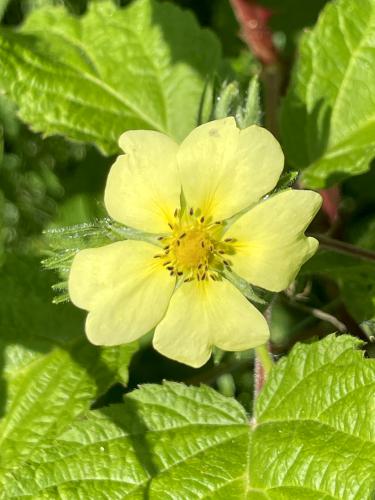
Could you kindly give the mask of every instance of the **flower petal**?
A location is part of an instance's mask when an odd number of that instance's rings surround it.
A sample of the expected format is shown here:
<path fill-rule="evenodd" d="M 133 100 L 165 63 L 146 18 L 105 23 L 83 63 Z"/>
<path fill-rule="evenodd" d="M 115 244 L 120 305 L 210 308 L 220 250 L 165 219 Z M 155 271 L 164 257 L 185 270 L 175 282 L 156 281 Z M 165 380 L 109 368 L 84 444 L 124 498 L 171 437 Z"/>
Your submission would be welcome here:
<path fill-rule="evenodd" d="M 119 156 L 109 173 L 105 193 L 105 205 L 110 216 L 117 221 L 134 228 L 148 232 L 158 233 L 168 231 L 168 222 L 172 222 L 174 210 L 180 205 L 181 186 L 178 173 L 176 157 L 178 146 L 174 141 L 165 135 L 154 131 L 139 131 L 127 131 L 120 138 L 119 144 L 127 154 Z"/>
<path fill-rule="evenodd" d="M 254 285 L 273 291 L 278 292 L 288 287 L 295 278 L 302 264 L 314 254 L 318 246 L 318 242 L 315 238 L 305 236 L 304 232 L 318 211 L 321 205 L 321 196 L 313 191 L 295 190 L 287 190 L 274 195 L 254 207 L 238 219 L 228 231 L 225 237 L 237 239 L 237 243 L 235 243 L 236 253 L 230 257 L 233 263 L 233 270 Z"/>
<path fill-rule="evenodd" d="M 234 119 L 231 117 L 204 124 L 193 130 L 182 143 L 178 152 L 178 163 L 184 192 L 188 206 L 201 209 L 205 216 L 212 216 L 214 220 L 223 220 L 235 214 L 254 203 L 275 187 L 283 168 L 284 158 L 280 146 L 272 134 L 265 129 L 254 125 L 240 131 L 237 127 Z"/>
<path fill-rule="evenodd" d="M 260 312 L 246 300 L 244 296 L 231 284 L 227 280 L 202 282 L 194 281 L 182 285 L 175 293 L 172 298 L 166 315 L 156 328 L 153 343 L 155 349 L 170 358 L 194 367 L 200 367 L 209 359 L 213 344 L 225 350 L 236 351 L 247 349 L 265 343 L 269 336 L 269 329 L 266 321 Z"/>
<path fill-rule="evenodd" d="M 154 328 L 164 315 L 168 305 L 175 286 L 175 281 L 163 267 L 158 260 L 152 257 L 157 253 L 158 248 L 148 243 L 136 241 L 121 241 L 102 247 L 82 250 L 74 258 L 69 277 L 69 291 L 72 302 L 79 307 L 90 311 L 86 323 L 86 332 L 89 339 L 93 344 L 102 345 L 115 345 L 132 341 Z"/>

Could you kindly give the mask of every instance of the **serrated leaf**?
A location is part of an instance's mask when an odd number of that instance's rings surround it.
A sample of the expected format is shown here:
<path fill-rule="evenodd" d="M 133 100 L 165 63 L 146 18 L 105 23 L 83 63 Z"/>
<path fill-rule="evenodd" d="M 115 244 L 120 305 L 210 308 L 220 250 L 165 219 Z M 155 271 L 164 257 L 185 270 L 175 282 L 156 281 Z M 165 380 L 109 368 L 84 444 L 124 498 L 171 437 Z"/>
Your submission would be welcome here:
<path fill-rule="evenodd" d="M 373 42 L 375 34 L 375 0 L 364 0 L 356 3 L 351 0 L 338 0 L 327 5 L 314 29 L 303 36 L 300 46 L 299 60 L 294 72 L 291 85 L 282 109 L 281 131 L 287 156 L 292 165 L 298 169 L 304 169 L 303 178 L 305 185 L 315 188 L 321 188 L 340 181 L 346 177 L 366 172 L 375 153 L 375 50 Z"/>
<path fill-rule="evenodd" d="M 168 490 L 172 498 L 201 498 L 203 491 L 208 495 L 219 488 L 224 487 L 233 479 L 233 458 L 238 465 L 247 448 L 247 426 L 245 412 L 234 400 L 221 396 L 207 387 L 191 388 L 175 383 L 166 383 L 162 386 L 153 385 L 145 386 L 128 396 L 124 405 L 117 405 L 100 412 L 93 412 L 88 420 L 79 422 L 60 437 L 56 446 L 50 448 L 47 459 L 37 466 L 39 478 L 35 476 L 36 468 L 26 467 L 22 474 L 24 481 L 13 481 L 9 475 L 6 490 L 9 497 L 43 492 L 46 497 L 57 498 L 56 492 L 84 497 L 120 499 L 128 496 L 132 498 L 166 498 Z M 238 493 L 243 491 L 243 479 L 236 484 Z M 201 476 L 202 468 L 208 479 L 207 485 Z M 65 462 L 68 453 L 71 457 Z"/>
<path fill-rule="evenodd" d="M 317 498 L 348 500 L 359 500 L 370 497 L 373 492 L 374 484 L 375 422 L 369 422 L 368 416 L 374 412 L 375 390 L 375 365 L 373 361 L 363 359 L 363 353 L 355 349 L 359 343 L 356 339 L 346 336 L 337 337 L 331 336 L 310 346 L 298 344 L 287 358 L 282 359 L 272 374 L 257 403 L 257 426 L 254 433 L 251 457 L 255 466 L 252 477 L 254 486 L 266 489 L 271 499 Z"/>
<path fill-rule="evenodd" d="M 200 102 L 205 83 L 218 65 L 220 49 L 214 35 L 200 28 L 191 14 L 169 4 L 160 4 L 152 0 L 138 0 L 125 9 L 116 8 L 110 1 L 92 3 L 87 14 L 79 19 L 68 14 L 63 8 L 53 7 L 36 10 L 29 17 L 19 32 L 3 28 L 0 37 L 0 85 L 18 105 L 21 118 L 36 130 L 47 134 L 62 134 L 77 140 L 95 143 L 103 152 L 112 153 L 118 151 L 117 140 L 126 129 L 155 129 L 169 134 L 178 139 L 184 137 L 196 124 Z"/>
<path fill-rule="evenodd" d="M 34 453 L 41 453 L 50 438 L 60 433 L 75 418 L 84 412 L 111 385 L 120 380 L 126 383 L 127 377 L 126 368 L 135 349 L 134 344 L 117 348 L 101 349 L 88 344 L 83 332 L 83 314 L 69 305 L 55 306 L 50 303 L 50 278 L 41 272 L 39 262 L 29 258 L 8 257 L 0 275 L 0 311 L 1 325 L 0 348 L 0 418 L 0 447 L 0 499 L 3 486 L 4 474 L 11 469 L 16 475 L 26 461 L 33 460 Z"/>
<path fill-rule="evenodd" d="M 99 499 L 148 498 L 152 499 L 169 498 L 184 500 L 190 498 L 289 500 L 362 500 L 371 496 L 373 485 L 375 423 L 369 416 L 373 414 L 375 389 L 375 367 L 373 361 L 363 359 L 363 354 L 357 350 L 358 341 L 348 336 L 331 336 L 313 345 L 297 345 L 288 357 L 283 359 L 273 371 L 258 401 L 254 424 L 249 423 L 242 407 L 233 399 L 224 397 L 206 387 L 187 387 L 181 384 L 147 385 L 125 397 L 124 404 L 89 413 L 86 419 L 77 422 L 23 468 L 19 477 L 9 472 L 5 488 L 7 499 L 28 495 L 34 498 L 92 498 Z"/>

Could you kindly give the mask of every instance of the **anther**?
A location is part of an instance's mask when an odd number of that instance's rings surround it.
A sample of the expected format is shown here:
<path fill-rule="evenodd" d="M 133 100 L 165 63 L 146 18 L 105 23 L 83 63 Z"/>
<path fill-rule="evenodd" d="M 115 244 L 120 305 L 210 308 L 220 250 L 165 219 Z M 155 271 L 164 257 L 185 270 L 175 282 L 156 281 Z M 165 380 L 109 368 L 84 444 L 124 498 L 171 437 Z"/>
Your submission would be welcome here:
<path fill-rule="evenodd" d="M 178 208 L 176 208 L 174 212 L 174 217 L 176 218 L 178 214 Z"/>
<path fill-rule="evenodd" d="M 205 218 L 203 215 L 200 219 L 200 221 L 202 224 L 205 220 Z"/>
<path fill-rule="evenodd" d="M 185 237 L 186 235 L 186 233 L 182 233 L 179 237 L 179 239 L 181 239 Z"/>
<path fill-rule="evenodd" d="M 160 258 L 163 256 L 159 254 L 157 254 L 152 257 L 154 258 Z"/>
<path fill-rule="evenodd" d="M 167 266 L 172 263 L 170 262 L 172 261 L 166 261 L 168 262 L 163 263 L 163 266 Z"/>
<path fill-rule="evenodd" d="M 205 245 L 204 241 L 201 241 L 201 245 L 203 249 L 205 246 Z"/>
<path fill-rule="evenodd" d="M 218 253 L 222 255 L 224 255 L 226 252 L 222 250 L 219 250 Z"/>
<path fill-rule="evenodd" d="M 192 216 L 194 212 L 193 208 L 190 208 L 189 214 Z"/>
<path fill-rule="evenodd" d="M 156 239 L 158 239 L 160 241 L 164 239 L 166 237 L 160 236 Z"/>
<path fill-rule="evenodd" d="M 228 242 L 233 242 L 236 240 L 233 238 L 227 238 L 223 241 Z"/>
<path fill-rule="evenodd" d="M 168 226 L 171 227 L 169 228 L 173 230 L 174 228 L 174 226 L 170 223 L 168 223 Z"/>
<path fill-rule="evenodd" d="M 201 277 L 202 280 L 205 280 L 206 276 L 206 272 L 204 273 L 203 274 Z"/>
<path fill-rule="evenodd" d="M 174 270 L 174 267 L 172 266 L 167 266 L 167 269 L 171 271 L 172 270 Z"/>
<path fill-rule="evenodd" d="M 184 272 L 180 271 L 176 273 L 179 275 L 177 276 L 181 276 L 184 274 L 182 273 Z"/>
<path fill-rule="evenodd" d="M 177 240 L 177 246 L 180 246 L 180 242 L 181 241 Z"/>

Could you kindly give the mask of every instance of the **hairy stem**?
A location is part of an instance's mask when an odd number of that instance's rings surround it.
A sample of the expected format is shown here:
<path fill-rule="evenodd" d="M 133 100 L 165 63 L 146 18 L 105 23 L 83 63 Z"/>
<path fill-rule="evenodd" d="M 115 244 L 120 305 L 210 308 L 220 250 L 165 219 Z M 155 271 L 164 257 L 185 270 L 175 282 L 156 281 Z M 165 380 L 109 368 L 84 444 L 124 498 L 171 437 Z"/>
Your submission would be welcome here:
<path fill-rule="evenodd" d="M 272 368 L 273 364 L 268 344 L 264 344 L 255 348 L 254 376 L 254 388 L 253 411 L 253 415 L 251 421 L 254 426 L 256 422 L 256 416 L 255 407 L 257 399 L 263 387 Z"/>
<path fill-rule="evenodd" d="M 255 348 L 256 356 L 262 366 L 264 373 L 264 375 L 265 379 L 266 379 L 272 369 L 273 363 L 271 356 L 269 352 L 267 344 L 265 344 Z"/>
<path fill-rule="evenodd" d="M 356 246 L 349 243 L 334 239 L 324 235 L 318 234 L 309 235 L 314 237 L 320 242 L 320 247 L 357 258 L 367 260 L 373 262 L 375 261 L 375 252 L 370 250 L 364 249 Z"/>

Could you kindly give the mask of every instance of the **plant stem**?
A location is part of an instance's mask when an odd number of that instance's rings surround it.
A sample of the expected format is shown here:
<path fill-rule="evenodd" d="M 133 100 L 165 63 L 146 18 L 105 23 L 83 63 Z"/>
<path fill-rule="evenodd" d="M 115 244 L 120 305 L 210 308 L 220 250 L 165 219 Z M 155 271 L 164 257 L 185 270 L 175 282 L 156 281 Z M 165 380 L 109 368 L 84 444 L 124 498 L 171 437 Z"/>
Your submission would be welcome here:
<path fill-rule="evenodd" d="M 282 82 L 283 78 L 281 65 L 277 64 L 270 66 L 264 66 L 261 77 L 264 86 L 265 126 L 270 131 L 278 138 L 278 115 Z"/>
<path fill-rule="evenodd" d="M 363 259 L 368 261 L 375 262 L 375 252 L 370 250 L 364 249 L 356 246 L 349 243 L 334 239 L 324 235 L 318 234 L 309 235 L 315 237 L 320 243 L 320 248 L 325 248 L 330 250 L 357 258 Z"/>
<path fill-rule="evenodd" d="M 269 347 L 269 343 L 255 347 L 254 381 L 254 405 L 257 398 L 264 385 L 273 365 L 273 361 L 270 352 Z M 264 312 L 264 316 L 269 326 L 270 326 L 271 322 L 272 310 L 274 300 L 273 298 Z"/>
<path fill-rule="evenodd" d="M 251 421 L 254 426 L 256 422 L 256 402 L 259 395 L 262 390 L 264 385 L 271 370 L 273 363 L 269 351 L 268 344 L 264 344 L 255 348 L 254 376 L 254 388 L 253 411 L 253 415 Z"/>
<path fill-rule="evenodd" d="M 335 327 L 338 331 L 343 332 L 347 332 L 348 329 L 346 325 L 337 318 L 331 314 L 327 312 L 320 309 L 303 304 L 294 300 L 289 300 L 289 305 L 295 308 L 305 312 L 321 320 L 329 323 Z"/>
<path fill-rule="evenodd" d="M 273 362 L 270 355 L 267 344 L 265 344 L 255 348 L 256 355 L 263 368 L 265 379 L 268 376 L 272 368 L 273 364 Z"/>

